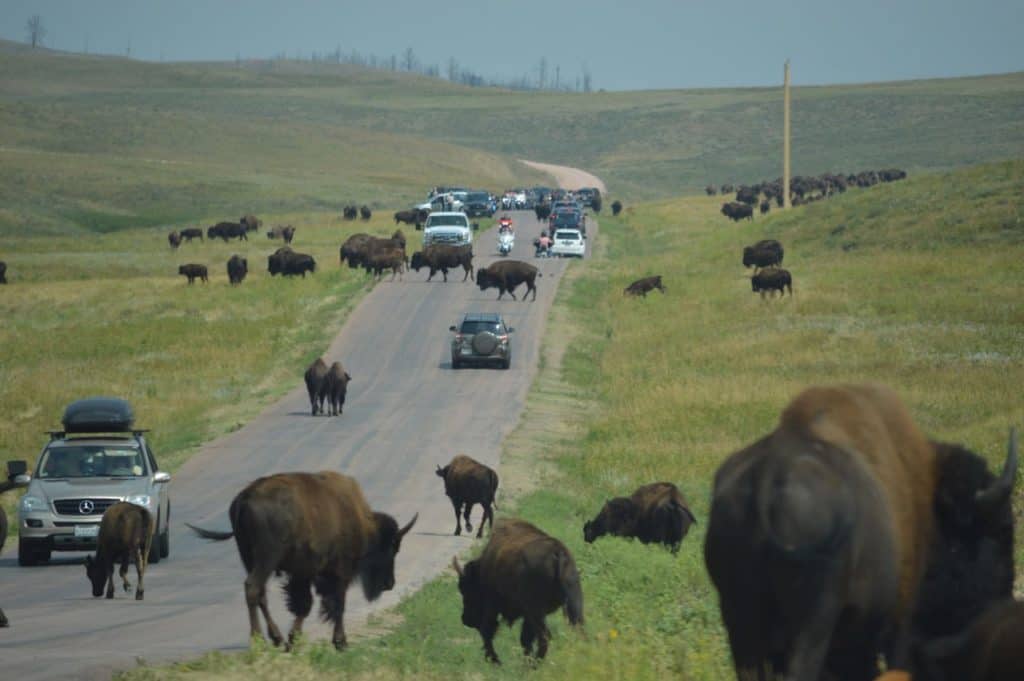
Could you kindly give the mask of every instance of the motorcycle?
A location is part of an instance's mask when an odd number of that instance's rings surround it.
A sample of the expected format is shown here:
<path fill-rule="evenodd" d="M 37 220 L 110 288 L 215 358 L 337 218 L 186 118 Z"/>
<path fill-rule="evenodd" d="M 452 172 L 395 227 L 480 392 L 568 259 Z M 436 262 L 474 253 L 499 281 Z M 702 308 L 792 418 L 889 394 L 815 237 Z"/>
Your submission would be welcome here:
<path fill-rule="evenodd" d="M 514 233 L 507 231 L 499 232 L 497 249 L 499 254 L 503 256 L 507 256 L 510 253 L 514 246 Z"/>
<path fill-rule="evenodd" d="M 539 237 L 532 242 L 535 248 L 534 258 L 548 258 L 552 257 L 550 246 L 542 246 Z"/>

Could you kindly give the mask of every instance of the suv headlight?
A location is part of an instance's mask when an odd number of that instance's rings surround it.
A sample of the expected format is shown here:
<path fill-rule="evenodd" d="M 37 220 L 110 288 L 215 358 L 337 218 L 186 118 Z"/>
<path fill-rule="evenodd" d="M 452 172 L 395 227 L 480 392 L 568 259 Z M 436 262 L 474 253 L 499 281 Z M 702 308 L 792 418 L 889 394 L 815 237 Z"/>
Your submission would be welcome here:
<path fill-rule="evenodd" d="M 138 495 L 130 495 L 125 498 L 126 502 L 148 508 L 151 504 L 151 495 L 140 494 Z"/>
<path fill-rule="evenodd" d="M 30 512 L 44 510 L 46 506 L 45 501 L 37 496 L 26 495 L 21 498 L 20 505 L 20 509 L 22 513 L 28 513 Z"/>

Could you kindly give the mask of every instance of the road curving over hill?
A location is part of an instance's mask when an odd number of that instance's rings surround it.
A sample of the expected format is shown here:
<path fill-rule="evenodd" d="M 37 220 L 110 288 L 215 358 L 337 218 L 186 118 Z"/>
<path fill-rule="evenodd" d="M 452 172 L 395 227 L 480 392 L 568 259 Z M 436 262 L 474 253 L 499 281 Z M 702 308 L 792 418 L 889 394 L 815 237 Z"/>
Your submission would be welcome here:
<path fill-rule="evenodd" d="M 83 554 L 56 553 L 48 566 L 18 568 L 15 550 L 9 548 L 0 559 L 0 602 L 12 625 L 0 631 L 4 676 L 22 681 L 65 678 L 108 679 L 113 671 L 133 667 L 138 659 L 157 663 L 188 658 L 212 650 L 242 650 L 248 646 L 248 625 L 242 585 L 244 574 L 234 542 L 210 543 L 194 537 L 184 523 L 228 530 L 227 508 L 234 494 L 256 477 L 284 471 L 333 469 L 358 479 L 373 509 L 389 513 L 403 524 L 417 512 L 420 520 L 406 538 L 396 562 L 396 588 L 371 605 L 356 586 L 347 595 L 346 629 L 354 632 L 370 612 L 391 606 L 445 569 L 451 557 L 471 544 L 471 536 L 454 537 L 452 509 L 434 469 L 462 452 L 498 468 L 502 440 L 517 424 L 536 370 L 545 325 L 566 261 L 533 258 L 532 240 L 543 229 L 530 211 L 512 212 L 518 241 L 511 257 L 533 263 L 541 269 L 536 302 L 512 300 L 463 281 L 461 272 L 426 283 L 426 271 L 405 273 L 404 281 L 381 282 L 353 311 L 325 354 L 326 361 L 341 360 L 353 378 L 342 417 L 311 417 L 302 379 L 297 375 L 294 389 L 242 429 L 207 444 L 180 469 L 171 483 L 172 509 L 171 556 L 146 570 L 146 600 L 140 603 L 119 592 L 114 600 L 93 599 L 82 565 Z M 448 327 L 467 311 L 499 311 L 515 328 L 511 370 L 484 369 L 451 370 Z M 475 236 L 476 267 L 498 260 L 494 229 Z M 278 587 L 268 589 L 271 612 L 281 627 L 291 623 Z M 579 186 L 575 169 L 541 166 L 569 187 L 602 185 L 594 178 Z M 314 640 L 330 639 L 329 630 L 311 618 L 305 635 Z M 587 221 L 591 244 L 597 234 L 596 220 Z M 411 233 L 410 246 L 418 243 L 419 232 Z"/>

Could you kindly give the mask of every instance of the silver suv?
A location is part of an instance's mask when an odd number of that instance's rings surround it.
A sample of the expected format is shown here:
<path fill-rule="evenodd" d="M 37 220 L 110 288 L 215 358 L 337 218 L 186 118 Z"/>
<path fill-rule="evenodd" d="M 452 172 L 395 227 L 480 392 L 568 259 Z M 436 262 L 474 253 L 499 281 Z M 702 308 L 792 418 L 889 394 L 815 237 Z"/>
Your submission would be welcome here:
<path fill-rule="evenodd" d="M 156 521 L 155 535 L 148 562 L 155 563 L 169 555 L 170 475 L 160 470 L 142 430 L 134 429 L 131 409 L 127 402 L 114 398 L 89 398 L 72 403 L 64 413 L 64 430 L 51 432 L 51 438 L 39 456 L 37 465 L 18 507 L 19 546 L 18 559 L 20 565 L 32 565 L 49 560 L 52 551 L 90 551 L 96 548 L 100 521 L 105 510 L 116 502 L 127 501 L 147 508 Z"/>
<path fill-rule="evenodd" d="M 497 363 L 503 370 L 510 367 L 512 353 L 510 335 L 515 329 L 507 326 L 498 313 L 467 313 L 459 327 L 451 326 L 450 331 L 455 333 L 451 345 L 452 369 L 458 369 L 467 364 L 488 363 Z"/>

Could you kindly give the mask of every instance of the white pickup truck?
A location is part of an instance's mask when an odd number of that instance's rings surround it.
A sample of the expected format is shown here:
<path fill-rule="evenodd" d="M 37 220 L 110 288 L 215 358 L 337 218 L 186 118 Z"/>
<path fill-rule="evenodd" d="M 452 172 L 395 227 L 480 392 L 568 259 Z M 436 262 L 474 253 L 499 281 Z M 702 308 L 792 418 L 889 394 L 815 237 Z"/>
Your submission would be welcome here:
<path fill-rule="evenodd" d="M 434 212 L 429 215 L 423 228 L 423 243 L 424 247 L 434 244 L 464 245 L 472 243 L 472 232 L 479 227 L 475 222 L 471 224 L 466 214 L 461 212 Z"/>

